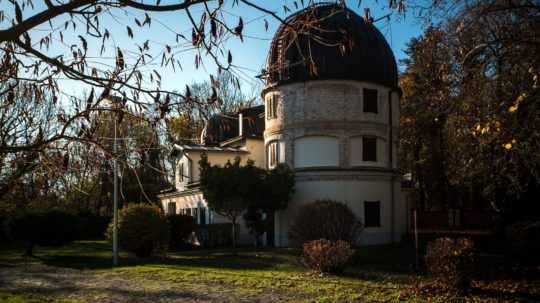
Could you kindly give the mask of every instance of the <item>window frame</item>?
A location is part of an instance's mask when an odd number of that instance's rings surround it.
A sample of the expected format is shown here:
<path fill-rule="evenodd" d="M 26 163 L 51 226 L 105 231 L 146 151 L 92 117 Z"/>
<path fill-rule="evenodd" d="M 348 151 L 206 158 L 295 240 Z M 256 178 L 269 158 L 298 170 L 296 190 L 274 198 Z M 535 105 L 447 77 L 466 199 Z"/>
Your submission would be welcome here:
<path fill-rule="evenodd" d="M 362 161 L 365 162 L 372 162 L 377 163 L 378 161 L 378 138 L 375 136 L 362 136 Z M 370 158 L 366 146 L 371 145 L 369 144 L 365 144 L 369 141 L 373 142 L 373 146 L 374 150 L 373 154 L 374 158 Z"/>
<path fill-rule="evenodd" d="M 266 102 L 266 106 L 267 120 L 269 120 L 277 118 L 277 109 L 278 95 L 274 94 L 272 94 Z"/>
<path fill-rule="evenodd" d="M 278 165 L 280 162 L 279 151 L 280 153 L 279 146 L 279 141 L 273 141 L 268 144 L 268 168 L 272 168 Z"/>
<path fill-rule="evenodd" d="M 367 228 L 379 228 L 382 226 L 381 221 L 381 202 L 379 201 L 364 201 L 364 227 Z M 377 211 L 377 215 L 376 219 L 373 219 L 373 213 L 369 212 L 367 211 Z M 376 220 L 372 222 L 371 220 Z"/>
<path fill-rule="evenodd" d="M 364 88 L 363 91 L 363 112 L 366 113 L 378 114 L 379 112 L 379 104 L 378 100 L 379 96 L 378 91 L 377 89 L 368 88 Z M 374 98 L 368 98 L 368 95 L 369 96 L 373 97 L 372 93 L 373 95 L 374 93 Z"/>
<path fill-rule="evenodd" d="M 176 203 L 174 202 L 168 202 L 167 205 L 167 214 L 171 215 L 172 214 L 176 214 Z M 171 207 L 172 205 L 172 209 Z M 174 211 L 171 211 L 172 210 Z"/>

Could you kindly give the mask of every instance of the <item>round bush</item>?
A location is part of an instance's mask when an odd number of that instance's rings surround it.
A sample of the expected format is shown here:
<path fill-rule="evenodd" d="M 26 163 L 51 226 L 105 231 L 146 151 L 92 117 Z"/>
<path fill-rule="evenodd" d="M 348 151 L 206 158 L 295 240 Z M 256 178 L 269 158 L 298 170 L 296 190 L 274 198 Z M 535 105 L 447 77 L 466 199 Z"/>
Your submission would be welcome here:
<path fill-rule="evenodd" d="M 350 243 L 340 240 L 336 241 L 331 241 L 323 239 L 308 242 L 303 245 L 303 252 L 302 259 L 304 264 L 310 268 L 320 273 L 341 273 L 346 267 L 354 253 L 354 252 L 351 248 Z"/>
<path fill-rule="evenodd" d="M 175 214 L 176 215 L 168 215 L 167 219 L 170 229 L 170 242 L 169 247 L 175 249 L 179 249 L 184 248 L 188 246 L 187 239 L 197 227 L 195 220 L 192 216 Z"/>
<path fill-rule="evenodd" d="M 293 242 L 300 245 L 307 242 L 320 239 L 325 239 L 333 241 L 341 240 L 346 242 L 353 243 L 357 237 L 361 229 L 361 223 L 349 207 L 343 203 L 327 200 L 321 200 L 303 206 L 299 209 L 291 227 L 289 231 L 289 236 Z"/>
<path fill-rule="evenodd" d="M 77 216 L 58 210 L 50 210 L 46 211 L 31 211 L 15 217 L 8 222 L 8 230 L 10 238 L 17 241 L 23 241 L 26 245 L 26 254 L 32 255 L 32 250 L 35 245 L 50 246 L 60 246 L 75 240 L 79 232 L 79 221 Z"/>
<path fill-rule="evenodd" d="M 170 230 L 166 218 L 161 209 L 155 206 L 137 204 L 133 204 L 120 211 L 118 223 L 118 243 L 121 248 L 133 253 L 137 256 L 143 258 L 149 257 L 155 252 L 165 252 L 169 243 Z M 107 238 L 112 242 L 113 234 L 113 224 L 112 220 L 107 230 Z"/>
<path fill-rule="evenodd" d="M 427 269 L 430 274 L 447 287 L 458 290 L 465 290 L 469 288 L 472 277 L 474 262 L 474 243 L 471 239 L 461 238 L 457 239 L 445 238 L 440 238 L 432 242 L 428 243 L 425 259 Z"/>

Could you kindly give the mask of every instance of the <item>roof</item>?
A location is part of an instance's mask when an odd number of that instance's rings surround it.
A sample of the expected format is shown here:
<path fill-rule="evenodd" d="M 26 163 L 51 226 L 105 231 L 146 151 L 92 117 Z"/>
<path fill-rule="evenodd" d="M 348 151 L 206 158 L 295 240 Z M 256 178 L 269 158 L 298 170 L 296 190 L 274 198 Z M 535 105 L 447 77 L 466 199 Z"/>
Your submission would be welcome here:
<path fill-rule="evenodd" d="M 310 6 L 288 17 L 275 34 L 270 49 L 267 62 L 267 76 L 268 86 L 278 85 L 312 80 L 335 79 L 367 81 L 394 88 L 398 88 L 398 80 L 397 65 L 392 51 L 385 38 L 371 22 L 367 22 L 351 10 L 334 3 L 323 3 Z"/>
<path fill-rule="evenodd" d="M 252 107 L 243 109 L 237 112 L 232 113 L 218 114 L 209 119 L 202 136 L 204 145 L 218 145 L 222 142 L 238 137 L 239 137 L 239 114 L 242 114 L 243 124 L 243 129 L 241 137 L 262 138 L 264 130 L 264 105 Z"/>
<path fill-rule="evenodd" d="M 228 147 L 210 146 L 199 144 L 174 144 L 174 149 L 182 152 L 187 151 L 213 152 L 224 152 L 245 153 L 249 153 L 246 150 L 239 148 Z"/>

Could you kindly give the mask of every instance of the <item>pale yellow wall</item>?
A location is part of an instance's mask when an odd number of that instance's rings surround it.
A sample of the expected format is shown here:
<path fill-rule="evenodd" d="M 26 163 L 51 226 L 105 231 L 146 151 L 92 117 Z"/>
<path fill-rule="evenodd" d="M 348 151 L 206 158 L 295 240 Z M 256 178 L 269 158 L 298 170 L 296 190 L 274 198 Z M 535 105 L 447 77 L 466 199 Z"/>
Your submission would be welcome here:
<path fill-rule="evenodd" d="M 254 160 L 256 166 L 265 168 L 265 161 L 264 144 L 262 140 L 252 139 L 246 139 L 245 149 L 249 153 L 227 152 L 218 152 L 210 151 L 206 152 L 208 159 L 211 164 L 223 165 L 227 163 L 228 160 L 233 161 L 237 155 L 241 158 L 241 163 L 245 164 L 248 159 Z M 176 170 L 180 168 L 180 163 L 184 163 L 184 169 L 189 170 L 191 174 L 189 178 L 184 178 L 184 182 L 180 182 L 177 173 L 176 182 L 178 191 L 181 191 L 185 189 L 188 182 L 197 182 L 200 176 L 199 163 L 202 153 L 201 151 L 185 151 L 179 159 Z"/>
<path fill-rule="evenodd" d="M 234 161 L 235 157 L 238 156 L 241 158 L 241 163 L 246 163 L 248 158 L 248 154 L 243 153 L 223 152 L 207 152 L 208 160 L 212 165 L 223 165 L 227 163 L 227 161 Z M 196 151 L 192 151 L 187 154 L 192 160 L 193 166 L 192 170 L 193 176 L 193 182 L 197 182 L 200 177 L 200 169 L 199 162 L 201 158 L 202 152 Z"/>
<path fill-rule="evenodd" d="M 254 161 L 255 161 L 255 166 L 263 168 L 265 167 L 265 152 L 264 141 L 260 139 L 256 139 L 248 138 L 246 140 L 246 150 L 250 152 L 249 153 L 248 158 Z"/>

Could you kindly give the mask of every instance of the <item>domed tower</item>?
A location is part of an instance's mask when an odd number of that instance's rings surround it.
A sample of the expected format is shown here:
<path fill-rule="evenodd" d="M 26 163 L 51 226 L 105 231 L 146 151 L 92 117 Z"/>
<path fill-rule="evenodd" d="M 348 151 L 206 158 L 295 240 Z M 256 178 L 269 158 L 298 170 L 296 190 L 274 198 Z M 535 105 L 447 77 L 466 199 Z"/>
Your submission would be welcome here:
<path fill-rule="evenodd" d="M 277 213 L 275 217 L 275 245 L 280 246 L 289 246 L 288 229 L 300 206 L 321 199 L 329 199 L 344 202 L 352 209 L 362 222 L 364 229 L 357 240 L 359 245 L 388 243 L 398 240 L 405 229 L 406 211 L 401 202 L 401 180 L 398 174 L 397 152 L 400 90 L 398 86 L 396 61 L 391 49 L 383 36 L 376 27 L 353 12 L 336 4 L 316 4 L 308 7 L 290 16 L 278 30 L 272 42 L 268 57 L 266 78 L 267 84 L 262 94 L 265 105 L 265 125 L 264 138 L 268 169 L 283 161 L 295 170 L 296 178 L 296 194 L 286 210 Z"/>

